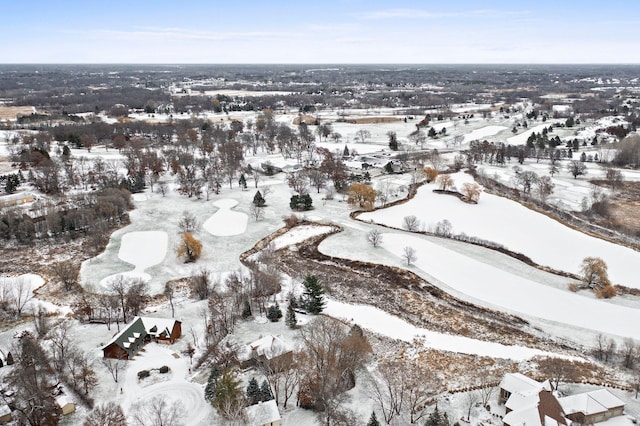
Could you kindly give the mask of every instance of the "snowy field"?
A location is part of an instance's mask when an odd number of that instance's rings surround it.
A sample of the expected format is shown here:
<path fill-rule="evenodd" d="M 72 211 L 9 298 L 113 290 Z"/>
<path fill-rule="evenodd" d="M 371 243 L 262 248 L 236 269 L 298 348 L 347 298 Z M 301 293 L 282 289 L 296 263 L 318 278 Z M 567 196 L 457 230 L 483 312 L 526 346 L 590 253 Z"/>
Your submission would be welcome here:
<path fill-rule="evenodd" d="M 417 258 L 412 267 L 418 268 L 462 293 L 475 299 L 486 302 L 501 310 L 538 319 L 623 337 L 630 337 L 640 341 L 640 330 L 637 326 L 640 321 L 640 309 L 624 306 L 570 291 L 551 287 L 542 283 L 536 282 L 452 250 L 437 245 L 419 236 L 407 235 L 403 233 L 384 233 L 382 247 L 400 260 L 404 247 L 409 246 L 415 249 Z"/>
<path fill-rule="evenodd" d="M 345 231 L 327 238 L 319 248 L 326 254 L 407 268 L 455 296 L 480 305 L 523 316 L 553 337 L 567 338 L 579 344 L 593 345 L 593 335 L 600 332 L 616 337 L 629 337 L 640 340 L 640 310 L 635 299 L 618 297 L 610 301 L 599 300 L 587 292 L 571 293 L 565 288 L 571 280 L 545 273 L 494 251 L 454 241 L 386 230 L 375 223 L 401 228 L 404 216 L 417 215 L 426 230 L 445 219 L 451 222 L 454 232 L 493 241 L 532 258 L 536 263 L 576 273 L 584 256 L 600 256 L 608 263 L 611 281 L 640 289 L 637 271 L 639 253 L 583 234 L 503 198 L 481 193 L 479 205 L 468 205 L 453 197 L 433 193 L 434 184 L 422 187 L 414 199 L 404 204 L 359 216 L 365 223 L 349 219 L 350 209 L 342 195 L 330 201 L 313 192 L 314 210 L 298 216 L 341 224 Z M 283 227 L 282 217 L 290 214 L 289 201 L 291 193 L 283 173 L 272 177 L 262 177 L 256 188 L 251 181 L 247 190 L 223 188 L 220 196 L 213 195 L 211 200 L 187 198 L 176 193 L 173 181 L 166 196 L 148 190 L 133 196 L 137 208 L 130 213 L 131 224 L 113 233 L 105 252 L 81 265 L 82 284 L 99 292 L 108 292 L 112 277 L 123 275 L 145 278 L 153 295 L 162 292 L 166 281 L 191 276 L 198 268 L 207 267 L 215 281 L 233 271 L 245 272 L 238 257 L 260 239 Z M 115 384 L 101 362 L 101 347 L 116 333 L 115 324 L 110 331 L 103 325 L 74 323 L 73 341 L 91 354 L 101 382 L 95 392 L 97 401 L 115 400 L 131 415 L 137 403 L 158 396 L 181 403 L 186 410 L 185 425 L 220 424 L 219 419 L 202 397 L 206 373 L 189 371 L 189 361 L 181 353 L 185 346 L 205 334 L 201 313 L 206 303 L 191 300 L 185 293 L 176 295 L 176 317 L 183 321 L 183 337 L 172 346 L 150 344 L 129 363 L 119 383 Z M 352 305 L 329 299 L 325 313 L 357 324 L 373 333 L 415 344 L 419 347 L 525 362 L 535 356 L 550 354 L 531 348 L 493 343 L 419 328 L 383 311 L 384 307 Z M 361 154 L 388 151 L 388 131 L 394 131 L 408 150 L 416 147 L 406 139 L 422 116 L 412 120 L 365 124 L 332 123 L 334 130 L 342 134 L 341 142 L 319 142 L 317 146 L 342 151 L 345 145 Z M 487 138 L 493 142 L 508 134 L 510 143 L 524 144 L 529 134 L 552 124 L 548 121 L 542 126 L 531 120 L 531 129 L 511 137 L 511 123 L 501 119 L 487 120 L 477 117 L 464 124 L 458 119 L 432 123 L 437 131 L 446 128 L 447 136 L 426 140 L 425 149 L 443 148 L 457 135 L 463 135 L 465 142 Z M 202 259 L 187 265 L 171 253 L 180 240 L 179 217 L 184 210 L 192 212 L 201 225 L 193 235 L 203 243 Z M 259 316 L 253 321 L 239 321 L 233 337 L 245 344 L 269 334 L 279 334 L 298 345 L 298 332 Z M 591 190 L 586 180 L 569 178 L 565 170 L 555 180 L 557 198 L 576 206 Z M 291 230 L 273 240 L 273 248 L 280 249 L 329 232 L 331 227 L 304 225 Z M 102 147 L 72 151 L 72 155 L 115 162 L 123 159 L 119 151 Z M 264 218 L 256 220 L 249 214 L 255 190 L 270 187 Z M 317 425 L 313 413 L 290 406 L 282 424 Z M 395 190 L 394 199 L 405 196 L 409 175 L 393 175 L 374 181 L 374 185 L 391 185 Z M 350 405 L 366 417 L 373 405 L 360 385 L 348 393 L 354 397 Z M 292 166 L 293 160 L 261 154 L 245 160 L 256 165 L 268 160 Z M 497 174 L 505 182 L 514 178 L 513 169 L 482 165 L 488 174 Z M 373 228 L 383 231 L 382 247 L 372 248 L 366 241 L 366 234 Z M 275 297 L 283 307 L 290 289 L 301 284 L 285 276 L 281 293 Z M 14 330 L 0 332 L 0 344 L 4 350 L 12 345 L 14 332 L 30 327 L 24 324 Z M 170 366 L 167 376 L 154 372 L 148 380 L 138 381 L 137 371 Z M 405 245 L 415 248 L 418 259 L 408 267 L 400 256 Z M 147 307 L 145 314 L 171 316 L 167 302 Z M 545 174 L 549 165 L 527 161 L 524 167 Z M 63 314 L 70 312 L 71 307 L 60 307 L 33 299 L 30 304 L 40 303 Z M 277 114 L 276 121 L 290 123 L 298 114 Z M 83 415 L 81 411 L 65 420 L 66 424 L 80 424 Z M 44 283 L 41 277 L 30 276 L 30 290 Z M 458 112 L 468 112 L 484 106 L 460 104 Z M 589 163 L 589 177 L 600 176 L 599 166 Z M 356 139 L 361 128 L 370 132 L 364 143 Z M 254 372 L 240 374 L 244 388 Z M 393 116 L 397 110 L 379 110 L 377 115 Z M 255 119 L 255 113 L 238 113 L 236 117 Z M 461 174 L 455 176 L 458 186 L 469 177 Z M 352 113 L 375 117 L 370 110 Z M 210 114 L 217 122 L 230 117 Z M 299 315 L 302 326 L 311 316 Z M 7 146 L 0 143 L 0 156 Z M 640 175 L 625 171 L 635 178 L 640 180 Z"/>
<path fill-rule="evenodd" d="M 458 336 L 430 331 L 416 327 L 397 317 L 389 314 L 382 310 L 373 306 L 348 304 L 329 299 L 324 312 L 328 315 L 354 323 L 365 329 L 390 338 L 402 340 L 406 342 L 417 342 L 426 348 L 496 358 L 504 358 L 519 361 L 527 360 L 537 356 L 556 356 L 558 355 L 539 350 L 520 346 L 508 346 L 497 343 L 478 340 L 462 336 Z"/>
<path fill-rule="evenodd" d="M 248 216 L 244 213 L 231 210 L 238 205 L 238 201 L 231 199 L 220 199 L 211 204 L 219 209 L 219 210 L 203 223 L 203 227 L 206 231 L 215 236 L 232 236 L 241 234 L 245 232 L 247 225 Z"/>
<path fill-rule="evenodd" d="M 122 237 L 120 249 L 118 253 L 118 258 L 126 262 L 134 265 L 134 270 L 112 275 L 101 280 L 100 285 L 104 288 L 108 288 L 115 279 L 120 276 L 124 276 L 136 279 L 140 279 L 146 282 L 151 279 L 151 275 L 145 272 L 146 269 L 159 264 L 163 261 L 167 253 L 168 235 L 162 231 L 142 231 L 127 233 Z"/>
<path fill-rule="evenodd" d="M 533 211 L 516 202 L 494 195 L 483 193 L 477 205 L 464 203 L 455 197 L 434 193 L 435 184 L 427 184 L 420 188 L 415 198 L 405 203 L 389 208 L 362 214 L 359 219 L 401 228 L 405 216 L 415 215 L 421 222 L 425 230 L 433 229 L 437 223 L 447 219 L 452 225 L 453 234 L 463 234 L 500 244 L 513 251 L 527 255 L 536 263 L 559 270 L 578 273 L 582 260 L 586 257 L 602 257 L 609 267 L 609 276 L 613 283 L 640 289 L 640 282 L 637 275 L 637 266 L 640 262 L 640 253 L 628 248 L 589 236 L 566 226 L 542 214 Z M 464 181 L 471 179 L 468 175 L 460 173 L 455 176 L 459 188 Z"/>
<path fill-rule="evenodd" d="M 508 128 L 504 126 L 490 125 L 491 126 L 486 126 L 475 130 L 471 132 L 464 135 L 464 142 L 468 143 L 475 140 L 479 140 L 489 136 L 495 135 L 504 130 L 508 130 Z"/>

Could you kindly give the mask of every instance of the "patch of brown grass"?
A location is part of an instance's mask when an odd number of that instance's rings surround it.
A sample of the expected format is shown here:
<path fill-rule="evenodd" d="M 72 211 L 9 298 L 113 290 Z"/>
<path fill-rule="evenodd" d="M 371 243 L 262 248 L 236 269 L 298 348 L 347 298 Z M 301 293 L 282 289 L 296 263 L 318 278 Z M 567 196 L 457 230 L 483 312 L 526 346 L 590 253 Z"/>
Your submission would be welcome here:
<path fill-rule="evenodd" d="M 7 120 L 16 120 L 18 115 L 29 115 L 34 112 L 34 108 L 30 106 L 0 106 L 0 119 Z"/>

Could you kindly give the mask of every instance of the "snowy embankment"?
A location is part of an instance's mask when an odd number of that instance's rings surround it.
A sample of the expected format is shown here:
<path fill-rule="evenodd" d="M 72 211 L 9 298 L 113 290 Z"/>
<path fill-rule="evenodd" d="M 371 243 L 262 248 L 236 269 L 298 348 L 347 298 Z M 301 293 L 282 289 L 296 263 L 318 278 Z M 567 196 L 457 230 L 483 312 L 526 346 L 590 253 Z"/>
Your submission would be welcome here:
<path fill-rule="evenodd" d="M 4 277 L 0 276 L 0 290 L 3 294 L 3 299 L 15 308 L 19 307 L 24 312 L 35 312 L 38 307 L 51 314 L 56 313 L 62 315 L 66 315 L 72 313 L 72 309 L 68 306 L 59 306 L 47 301 L 40 300 L 34 292 L 40 287 L 44 285 L 45 281 L 40 275 L 32 274 L 23 274 L 23 275 L 11 277 Z"/>
<path fill-rule="evenodd" d="M 215 236 L 231 236 L 243 234 L 246 231 L 248 216 L 244 213 L 231 210 L 238 205 L 238 201 L 231 199 L 220 199 L 211 204 L 220 209 L 207 220 L 203 223 L 203 227 L 206 231 Z"/>
<path fill-rule="evenodd" d="M 124 276 L 149 281 L 151 278 L 150 274 L 143 272 L 148 268 L 161 263 L 166 256 L 168 243 L 168 236 L 166 232 L 162 231 L 141 231 L 127 233 L 122 237 L 120 249 L 117 256 L 122 260 L 135 266 L 135 270 L 115 274 L 104 278 L 100 283 L 103 287 L 107 287 L 113 280 L 120 276 Z"/>
<path fill-rule="evenodd" d="M 576 293 L 555 288 L 536 282 L 431 242 L 422 237 L 400 233 L 384 233 L 381 246 L 392 254 L 400 257 L 405 247 L 409 246 L 415 250 L 417 259 L 412 265 L 456 290 L 478 300 L 486 302 L 502 310 L 517 314 L 618 336 L 640 339 L 640 330 L 637 326 L 640 321 L 640 310 L 615 304 Z"/>
<path fill-rule="evenodd" d="M 333 228 L 329 226 L 307 225 L 302 225 L 295 227 L 283 234 L 273 239 L 270 244 L 273 248 L 275 250 L 300 243 L 312 237 L 326 234 L 332 231 Z"/>
<path fill-rule="evenodd" d="M 492 136 L 504 130 L 507 130 L 507 127 L 503 126 L 495 125 L 487 126 L 475 130 L 469 133 L 464 135 L 464 143 L 468 143 L 472 141 L 481 139 L 487 137 Z"/>
<path fill-rule="evenodd" d="M 612 283 L 640 289 L 640 280 L 637 273 L 637 266 L 640 262 L 640 253 L 628 248 L 582 233 L 508 199 L 489 194 L 482 194 L 477 205 L 463 203 L 458 198 L 434 193 L 435 184 L 427 184 L 420 188 L 415 198 L 403 204 L 360 215 L 360 219 L 398 228 L 402 228 L 404 216 L 415 215 L 427 230 L 446 219 L 451 223 L 453 234 L 463 234 L 500 244 L 513 251 L 525 254 L 536 263 L 556 269 L 579 274 L 582 261 L 585 257 L 600 257 L 607 263 Z M 467 175 L 456 174 L 457 184 L 471 178 Z"/>
<path fill-rule="evenodd" d="M 401 319 L 373 306 L 348 304 L 328 299 L 324 314 L 356 323 L 361 327 L 370 331 L 393 339 L 397 339 L 407 342 L 418 342 L 426 348 L 496 358 L 511 359 L 517 361 L 527 360 L 537 356 L 549 356 L 556 357 L 560 355 L 522 346 L 509 346 L 492 342 L 478 340 L 466 337 L 435 332 L 416 327 Z"/>

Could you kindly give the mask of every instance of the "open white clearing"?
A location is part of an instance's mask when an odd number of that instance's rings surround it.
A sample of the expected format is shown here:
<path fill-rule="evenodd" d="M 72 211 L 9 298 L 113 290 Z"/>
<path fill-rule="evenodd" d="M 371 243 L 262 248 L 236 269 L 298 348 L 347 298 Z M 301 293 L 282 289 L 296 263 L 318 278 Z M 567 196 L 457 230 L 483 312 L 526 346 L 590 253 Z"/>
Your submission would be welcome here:
<path fill-rule="evenodd" d="M 188 361 L 179 355 L 175 356 L 174 348 L 161 345 L 154 343 L 150 343 L 132 360 L 128 362 L 125 380 L 121 383 L 122 391 L 122 405 L 125 411 L 130 415 L 135 409 L 136 404 L 148 401 L 157 396 L 164 398 L 169 405 L 174 401 L 179 401 L 184 411 L 185 416 L 181 419 L 185 425 L 198 425 L 203 423 L 213 411 L 211 405 L 206 402 L 203 397 L 204 386 L 188 381 Z M 170 369 L 169 373 L 161 374 L 154 372 L 152 376 L 138 381 L 136 374 L 140 371 L 160 368 L 167 365 Z M 154 379 L 163 380 L 154 383 Z"/>
<path fill-rule="evenodd" d="M 507 130 L 507 127 L 503 126 L 495 125 L 487 126 L 475 130 L 469 133 L 464 135 L 464 142 L 467 143 L 471 141 L 476 140 L 490 136 L 492 136 L 504 130 Z"/>
<path fill-rule="evenodd" d="M 411 247 L 415 250 L 417 258 L 413 265 L 458 291 L 479 300 L 485 301 L 505 311 L 531 316 L 545 320 L 624 337 L 640 339 L 640 310 L 614 304 L 541 284 L 502 270 L 499 268 L 438 245 L 417 236 L 397 233 L 384 233 L 381 246 L 396 256 L 401 256 L 405 247 Z"/>
<path fill-rule="evenodd" d="M 640 263 L 640 253 L 626 247 L 584 234 L 508 199 L 489 194 L 483 193 L 477 205 L 467 204 L 452 196 L 434 193 L 435 184 L 427 184 L 420 188 L 415 198 L 403 204 L 360 215 L 360 219 L 395 227 L 401 229 L 404 216 L 415 215 L 427 229 L 434 227 L 437 223 L 446 219 L 452 224 L 454 234 L 464 234 L 500 244 L 513 251 L 525 254 L 538 264 L 578 274 L 584 257 L 600 257 L 608 264 L 609 277 L 613 283 L 640 289 L 640 281 L 637 267 Z M 455 175 L 459 188 L 462 181 L 472 179 L 468 176 L 460 173 Z"/>
<path fill-rule="evenodd" d="M 366 329 L 393 339 L 398 339 L 409 342 L 419 339 L 425 347 L 434 349 L 488 357 L 508 359 L 520 361 L 543 355 L 548 356 L 559 356 L 555 354 L 521 346 L 508 346 L 497 343 L 473 339 L 461 336 L 439 333 L 416 327 L 399 318 L 373 306 L 347 304 L 329 299 L 323 312 L 331 316 L 353 322 Z"/>
<path fill-rule="evenodd" d="M 147 281 L 152 277 L 144 271 L 148 268 L 162 262 L 166 256 L 168 243 L 168 236 L 166 232 L 162 231 L 139 231 L 125 234 L 122 238 L 118 257 L 122 260 L 134 265 L 134 270 L 108 276 L 101 281 L 101 286 L 107 286 L 116 278 L 120 276 L 125 276 L 133 278 L 138 278 Z"/>
<path fill-rule="evenodd" d="M 220 199 L 211 204 L 220 209 L 203 223 L 203 227 L 206 231 L 215 236 L 231 236 L 243 234 L 246 231 L 248 216 L 244 213 L 231 210 L 238 204 L 238 201 L 231 199 Z"/>

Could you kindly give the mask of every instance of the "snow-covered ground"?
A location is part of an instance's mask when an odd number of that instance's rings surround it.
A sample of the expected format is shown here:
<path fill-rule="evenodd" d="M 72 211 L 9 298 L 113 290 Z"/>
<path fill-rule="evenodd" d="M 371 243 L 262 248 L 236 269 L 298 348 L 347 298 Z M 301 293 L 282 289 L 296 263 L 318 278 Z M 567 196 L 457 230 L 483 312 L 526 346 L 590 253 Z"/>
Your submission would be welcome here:
<path fill-rule="evenodd" d="M 482 127 L 464 135 L 464 142 L 468 143 L 475 140 L 479 140 L 486 137 L 495 135 L 500 132 L 509 129 L 504 126 L 493 125 Z"/>
<path fill-rule="evenodd" d="M 635 288 L 640 288 L 636 265 L 640 264 L 640 253 L 633 250 L 583 233 L 568 227 L 544 215 L 531 210 L 518 203 L 505 198 L 485 193 L 481 195 L 478 204 L 466 204 L 455 197 L 434 193 L 435 184 L 428 184 L 421 187 L 415 197 L 406 203 L 389 208 L 362 214 L 360 219 L 402 228 L 404 217 L 414 215 L 419 219 L 426 230 L 433 229 L 440 221 L 449 220 L 454 234 L 463 234 L 500 244 L 513 251 L 525 254 L 538 264 L 551 267 L 557 270 L 579 273 L 582 260 L 586 257 L 601 257 L 607 263 L 610 277 L 613 283 Z M 460 173 L 455 176 L 458 187 L 465 181 L 472 179 L 467 175 Z"/>
<path fill-rule="evenodd" d="M 206 231 L 215 236 L 224 236 L 224 237 L 242 234 L 246 231 L 248 216 L 244 213 L 231 210 L 238 204 L 238 200 L 228 199 L 221 199 L 212 203 L 213 206 L 218 207 L 219 210 L 211 216 L 208 220 L 203 223 L 203 227 Z"/>
<path fill-rule="evenodd" d="M 416 327 L 397 317 L 389 314 L 382 310 L 373 306 L 348 304 L 329 299 L 324 312 L 328 315 L 346 320 L 372 332 L 394 339 L 398 339 L 408 342 L 414 342 L 427 348 L 495 358 L 505 358 L 517 361 L 527 360 L 537 356 L 558 356 L 547 352 L 521 346 L 508 346 L 497 343 L 478 340 L 466 337 L 434 332 Z"/>
<path fill-rule="evenodd" d="M 536 317 L 544 321 L 554 322 L 592 330 L 612 335 L 640 339 L 640 329 L 636 325 L 640 319 L 640 309 L 618 305 L 564 289 L 555 288 L 536 282 L 452 250 L 437 245 L 419 236 L 406 235 L 405 233 L 384 233 L 382 247 L 400 259 L 404 248 L 408 246 L 415 249 L 417 259 L 413 264 L 438 280 L 475 299 L 490 303 L 498 309 L 529 317 Z"/>
<path fill-rule="evenodd" d="M 322 253 L 407 268 L 460 298 L 522 316 L 552 335 L 589 345 L 595 333 L 640 339 L 636 325 L 640 319 L 640 311 L 634 298 L 617 298 L 612 301 L 598 300 L 588 293 L 572 293 L 567 290 L 568 279 L 545 273 L 492 250 L 453 241 L 385 230 L 381 247 L 373 248 L 366 241 L 366 234 L 377 222 L 400 228 L 404 216 L 417 215 L 426 229 L 447 218 L 453 225 L 453 231 L 493 241 L 526 255 L 541 264 L 576 273 L 584 256 L 599 256 L 606 260 L 613 282 L 640 288 L 637 276 L 638 253 L 580 233 L 510 201 L 483 193 L 477 206 L 463 203 L 456 198 L 432 193 L 433 185 L 426 185 L 407 203 L 360 216 L 369 223 L 352 221 L 344 197 L 324 201 L 324 194 L 313 194 L 314 210 L 300 216 L 342 224 L 344 231 L 325 240 L 320 247 Z M 147 279 L 151 293 L 160 293 L 168 280 L 190 276 L 198 268 L 207 267 L 216 278 L 243 269 L 238 257 L 258 240 L 282 227 L 282 217 L 291 213 L 288 204 L 291 193 L 282 174 L 263 178 L 255 188 L 252 181 L 247 191 L 225 188 L 209 201 L 178 196 L 171 181 L 166 197 L 148 190 L 134 196 L 137 209 L 130 213 L 131 224 L 113 234 L 104 253 L 82 264 L 81 281 L 101 292 L 109 290 L 107 280 L 117 274 L 133 274 Z M 206 373 L 189 373 L 189 362 L 180 352 L 205 333 L 201 312 L 207 301 L 195 302 L 184 293 L 176 297 L 176 317 L 183 321 L 183 336 L 174 346 L 150 345 L 126 365 L 126 372 L 116 385 L 100 362 L 102 345 L 116 332 L 115 325 L 108 331 L 104 325 L 74 323 L 73 340 L 96 360 L 94 365 L 101 383 L 95 392 L 97 401 L 119 401 L 130 416 L 136 402 L 158 396 L 180 401 L 186 411 L 185 425 L 215 424 L 218 419 L 202 396 Z M 384 307 L 346 304 L 330 299 L 325 313 L 353 322 L 375 333 L 415 343 L 417 347 L 523 361 L 543 352 L 530 348 L 505 345 L 420 329 L 383 311 Z M 422 116 L 412 120 L 358 125 L 335 122 L 332 127 L 343 136 L 339 143 L 321 142 L 317 145 L 341 152 L 346 146 L 362 155 L 383 150 L 388 154 L 388 131 L 396 132 L 399 140 L 416 147 L 406 139 Z M 472 118 L 467 125 L 456 119 L 432 123 L 437 131 L 447 128 L 447 136 L 426 140 L 425 149 L 442 148 L 457 135 L 463 135 L 465 142 L 486 138 L 493 142 L 511 134 L 512 122 L 500 119 Z M 179 216 L 185 209 L 193 213 L 202 227 L 193 233 L 203 244 L 203 256 L 196 264 L 186 264 L 171 254 L 180 237 Z M 268 334 L 281 334 L 294 343 L 298 335 L 281 323 L 271 323 L 260 317 L 254 321 L 241 321 L 233 335 L 244 344 Z M 555 177 L 557 196 L 577 205 L 590 189 L 587 181 L 568 179 L 565 171 L 562 178 Z M 274 239 L 273 246 L 277 249 L 299 243 L 307 238 L 329 232 L 330 227 L 302 225 Z M 249 214 L 255 190 L 270 187 L 264 218 L 256 221 Z M 123 157 L 118 151 L 94 146 L 91 151 L 72 149 L 72 155 L 118 161 Z M 317 424 L 311 412 L 290 407 L 284 415 L 285 424 Z M 352 405 L 366 415 L 374 405 L 359 386 L 348 394 L 353 396 Z M 395 198 L 404 196 L 409 175 L 383 176 L 395 190 Z M 167 365 L 172 370 L 165 376 L 154 371 L 151 378 L 138 382 L 137 371 Z M 246 159 L 253 164 L 269 161 L 292 165 L 293 160 L 282 160 L 282 156 L 261 154 Z M 514 178 L 512 168 L 482 165 L 488 174 L 498 173 L 504 182 Z M 523 144 L 530 133 L 552 125 L 529 122 L 533 128 L 508 139 Z M 415 248 L 418 258 L 408 267 L 400 256 L 405 245 Z M 30 327 L 24 324 L 15 330 L 0 332 L 0 344 L 3 349 L 11 346 L 14 331 Z M 171 316 L 166 302 L 148 307 L 146 314 Z M 398 112 L 390 109 L 373 112 L 364 110 L 352 114 L 390 116 Z M 285 278 L 282 293 L 275 298 L 281 302 L 294 283 L 292 278 Z M 548 166 L 527 161 L 524 166 L 543 174 Z M 290 123 L 298 114 L 277 114 L 276 121 Z M 370 131 L 365 143 L 356 140 L 358 129 Z M 599 174 L 598 166 L 589 164 L 589 177 Z M 255 118 L 255 113 L 235 113 L 241 119 Z M 82 412 L 67 421 L 71 424 L 80 424 Z M 462 105 L 460 112 L 475 110 L 479 105 Z M 7 151 L 0 133 L 0 153 Z M 203 114 L 219 121 L 229 117 Z M 469 177 L 457 175 L 458 185 Z M 310 319 L 300 314 L 301 326 Z M 243 385 L 251 377 L 242 373 Z M 43 282 L 34 278 L 32 288 Z M 59 309 L 64 314 L 71 309 Z"/>
<path fill-rule="evenodd" d="M 151 275 L 145 272 L 146 269 L 159 264 L 163 261 L 167 253 L 168 236 L 166 232 L 160 231 L 140 231 L 125 234 L 122 238 L 118 258 L 135 266 L 135 270 L 115 274 L 107 277 L 100 281 L 100 285 L 104 288 L 108 288 L 115 278 L 122 275 L 127 277 L 140 279 L 146 282 L 151 279 Z"/>

